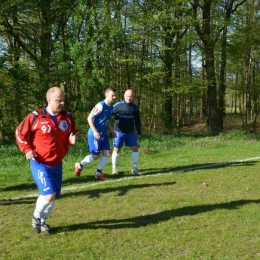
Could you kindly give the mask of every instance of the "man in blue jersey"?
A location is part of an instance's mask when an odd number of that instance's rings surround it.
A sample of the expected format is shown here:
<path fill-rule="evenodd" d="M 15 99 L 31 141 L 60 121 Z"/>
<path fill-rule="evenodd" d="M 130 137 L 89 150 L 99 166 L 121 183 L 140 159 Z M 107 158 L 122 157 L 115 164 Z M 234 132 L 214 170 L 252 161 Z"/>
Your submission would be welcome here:
<path fill-rule="evenodd" d="M 139 159 L 139 155 L 137 139 L 139 139 L 141 135 L 141 122 L 139 108 L 133 101 L 134 97 L 134 91 L 128 88 L 125 92 L 123 101 L 118 102 L 114 105 L 112 113 L 115 115 L 115 120 L 114 127 L 117 136 L 113 139 L 113 143 L 114 149 L 112 155 L 112 173 L 118 176 L 117 166 L 120 148 L 124 145 L 131 147 L 132 151 L 132 173 L 136 175 L 140 175 L 141 173 L 139 169 L 137 168 L 137 164 Z"/>
<path fill-rule="evenodd" d="M 107 134 L 107 129 L 108 127 L 113 137 L 116 137 L 116 134 L 109 121 L 112 115 L 113 103 L 116 97 L 115 92 L 117 91 L 112 87 L 110 87 L 105 90 L 105 100 L 98 103 L 92 110 L 88 117 L 88 122 L 90 127 L 88 131 L 88 140 L 89 150 L 91 154 L 86 156 L 82 161 L 75 164 L 75 172 L 76 176 L 80 176 L 82 170 L 85 165 L 89 164 L 95 160 L 99 159 L 100 152 L 102 151 L 102 155 L 100 159 L 98 164 L 98 168 L 95 174 L 95 178 L 99 180 L 105 180 L 106 178 L 102 171 L 107 163 L 108 158 L 110 154 L 110 149 L 109 140 Z"/>

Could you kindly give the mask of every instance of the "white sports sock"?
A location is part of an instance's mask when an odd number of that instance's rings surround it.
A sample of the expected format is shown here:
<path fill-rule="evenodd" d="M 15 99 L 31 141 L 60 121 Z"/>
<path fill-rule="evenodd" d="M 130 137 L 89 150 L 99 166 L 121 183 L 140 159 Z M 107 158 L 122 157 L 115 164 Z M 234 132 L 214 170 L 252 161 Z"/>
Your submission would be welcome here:
<path fill-rule="evenodd" d="M 118 159 L 119 155 L 119 153 L 113 152 L 112 155 L 112 168 L 115 169 L 117 168 Z"/>
<path fill-rule="evenodd" d="M 105 156 L 102 156 L 100 159 L 100 160 L 98 164 L 98 170 L 103 170 L 105 166 L 107 163 L 109 157 Z"/>
<path fill-rule="evenodd" d="M 40 195 L 37 200 L 36 203 L 36 207 L 33 215 L 34 215 L 35 218 L 42 218 L 43 214 L 44 214 L 44 210 L 48 207 L 51 202 L 47 201 L 44 197 L 45 196 Z"/>
<path fill-rule="evenodd" d="M 82 166 L 84 166 L 88 164 L 89 164 L 95 160 L 93 159 L 92 155 L 89 155 L 87 156 L 80 162 Z"/>
<path fill-rule="evenodd" d="M 139 158 L 139 152 L 132 152 L 132 163 L 134 169 L 135 167 L 136 169 L 137 165 Z"/>
<path fill-rule="evenodd" d="M 41 215 L 41 222 L 44 223 L 51 213 L 53 209 L 54 205 L 54 201 L 53 201 L 49 203 L 47 207 L 46 207 Z"/>

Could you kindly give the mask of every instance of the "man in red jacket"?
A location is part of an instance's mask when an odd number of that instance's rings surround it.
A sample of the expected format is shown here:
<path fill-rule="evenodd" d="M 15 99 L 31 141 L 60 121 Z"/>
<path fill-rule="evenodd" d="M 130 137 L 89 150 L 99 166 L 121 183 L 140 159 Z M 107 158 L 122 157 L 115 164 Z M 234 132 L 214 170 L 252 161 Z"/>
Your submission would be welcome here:
<path fill-rule="evenodd" d="M 64 93 L 59 87 L 51 87 L 46 94 L 46 98 L 48 105 L 45 107 L 29 113 L 18 126 L 15 134 L 17 143 L 20 149 L 25 154 L 26 159 L 30 160 L 30 166 L 32 175 L 40 193 L 36 203 L 36 207 L 32 219 L 32 225 L 34 230 L 38 235 L 41 231 L 50 234 L 50 226 L 46 224 L 46 220 L 50 214 L 54 206 L 54 200 L 60 197 L 62 177 L 62 160 L 67 153 L 70 145 L 74 145 L 76 142 L 76 135 L 77 130 L 75 124 L 73 116 L 68 112 L 64 110 Z"/>

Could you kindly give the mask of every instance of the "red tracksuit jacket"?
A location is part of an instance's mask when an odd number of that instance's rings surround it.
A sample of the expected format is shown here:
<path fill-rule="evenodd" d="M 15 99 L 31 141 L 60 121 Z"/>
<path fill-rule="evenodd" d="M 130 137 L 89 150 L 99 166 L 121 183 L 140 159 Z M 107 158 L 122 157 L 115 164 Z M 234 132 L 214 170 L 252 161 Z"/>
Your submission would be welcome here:
<path fill-rule="evenodd" d="M 53 121 L 48 113 L 47 113 L 45 108 L 36 110 L 27 115 L 24 119 L 18 126 L 15 133 L 16 141 L 21 151 L 25 154 L 31 150 L 35 151 L 36 155 L 35 160 L 39 162 L 44 163 L 50 166 L 56 166 L 60 164 L 60 163 L 67 153 L 70 145 L 69 140 L 69 136 L 71 132 L 75 134 L 77 131 L 74 120 L 73 116 L 68 112 L 64 111 L 58 114 L 56 125 Z"/>

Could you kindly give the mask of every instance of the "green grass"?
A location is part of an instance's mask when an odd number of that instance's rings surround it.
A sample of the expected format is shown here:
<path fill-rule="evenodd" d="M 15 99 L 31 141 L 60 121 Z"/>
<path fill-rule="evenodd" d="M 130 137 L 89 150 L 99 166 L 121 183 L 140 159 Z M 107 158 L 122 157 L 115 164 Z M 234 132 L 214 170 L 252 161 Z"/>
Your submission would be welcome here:
<path fill-rule="evenodd" d="M 54 230 L 52 235 L 34 234 L 30 225 L 31 216 L 35 206 L 35 200 L 38 192 L 32 180 L 27 161 L 14 145 L 0 148 L 1 159 L 0 164 L 0 259 L 71 259 L 185 259 L 260 259 L 260 217 L 259 213 L 260 207 L 259 173 L 260 161 L 255 158 L 259 156 L 260 146 L 257 135 L 247 135 L 239 131 L 234 131 L 214 137 L 200 136 L 163 136 L 143 137 L 140 143 L 140 161 L 139 166 L 143 174 L 139 177 L 130 176 L 131 165 L 129 149 L 123 149 L 119 158 L 119 170 L 121 174 L 118 178 L 111 175 L 111 159 L 104 171 L 108 178 L 106 182 L 96 182 L 93 177 L 98 162 L 93 163 L 84 169 L 80 178 L 74 178 L 74 162 L 83 158 L 89 152 L 83 139 L 72 149 L 64 160 L 64 174 L 62 198 L 56 201 L 55 208 L 48 221 Z"/>

